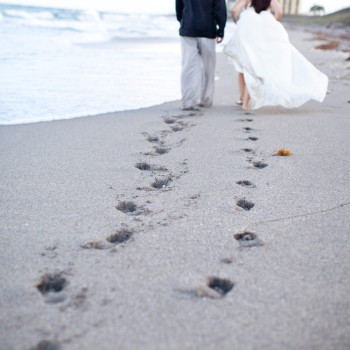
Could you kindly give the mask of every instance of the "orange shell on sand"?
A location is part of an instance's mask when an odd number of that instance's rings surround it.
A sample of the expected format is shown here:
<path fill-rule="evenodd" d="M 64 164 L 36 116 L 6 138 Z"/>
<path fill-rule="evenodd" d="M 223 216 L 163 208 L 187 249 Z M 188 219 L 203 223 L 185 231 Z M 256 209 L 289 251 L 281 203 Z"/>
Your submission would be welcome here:
<path fill-rule="evenodd" d="M 277 157 L 278 156 L 291 156 L 292 154 L 293 153 L 289 150 L 284 148 L 281 149 L 276 152 Z"/>

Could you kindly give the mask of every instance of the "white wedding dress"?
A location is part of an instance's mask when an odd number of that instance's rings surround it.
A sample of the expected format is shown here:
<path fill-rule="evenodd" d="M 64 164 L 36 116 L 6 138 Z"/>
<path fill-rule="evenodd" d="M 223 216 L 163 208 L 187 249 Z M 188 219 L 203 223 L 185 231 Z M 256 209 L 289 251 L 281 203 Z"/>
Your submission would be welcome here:
<path fill-rule="evenodd" d="M 269 11 L 262 11 L 259 15 L 255 12 L 254 8 L 250 7 L 241 13 L 240 19 L 235 26 L 233 36 L 224 48 L 224 53 L 228 55 L 236 70 L 243 74 L 250 96 L 249 108 L 255 109 L 265 106 L 280 105 L 287 108 L 299 107 L 310 99 L 322 102 L 326 95 L 328 83 L 328 77 L 317 69 L 290 43 L 287 32 Z"/>

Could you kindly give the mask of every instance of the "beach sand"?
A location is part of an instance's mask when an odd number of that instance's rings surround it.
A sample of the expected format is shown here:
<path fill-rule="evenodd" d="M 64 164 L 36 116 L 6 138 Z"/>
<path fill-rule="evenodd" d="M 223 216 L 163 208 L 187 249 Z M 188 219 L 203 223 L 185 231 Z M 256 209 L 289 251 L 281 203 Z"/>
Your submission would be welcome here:
<path fill-rule="evenodd" d="M 233 104 L 238 96 L 235 72 L 222 54 L 218 54 L 216 91 L 214 108 L 191 112 L 181 112 L 179 101 L 139 110 L 44 123 L 0 127 L 1 210 L 0 217 L 0 348 L 8 350 L 37 349 L 131 349 L 228 349 L 350 349 L 350 258 L 349 254 L 350 154 L 350 72 L 347 52 L 314 50 L 322 41 L 310 40 L 312 34 L 290 29 L 291 40 L 299 50 L 330 78 L 329 92 L 323 104 L 310 102 L 298 109 L 266 108 L 248 114 Z M 282 148 L 288 148 L 293 154 L 288 157 L 275 156 L 275 152 Z"/>

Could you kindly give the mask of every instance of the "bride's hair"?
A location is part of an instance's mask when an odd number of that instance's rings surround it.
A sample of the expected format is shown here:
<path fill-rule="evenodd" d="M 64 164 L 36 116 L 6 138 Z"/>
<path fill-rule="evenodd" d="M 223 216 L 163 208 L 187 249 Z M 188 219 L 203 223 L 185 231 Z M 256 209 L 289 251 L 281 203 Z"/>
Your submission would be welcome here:
<path fill-rule="evenodd" d="M 271 1 L 272 0 L 251 0 L 251 6 L 255 9 L 256 13 L 261 13 L 259 12 L 264 11 L 266 10 L 270 7 Z"/>

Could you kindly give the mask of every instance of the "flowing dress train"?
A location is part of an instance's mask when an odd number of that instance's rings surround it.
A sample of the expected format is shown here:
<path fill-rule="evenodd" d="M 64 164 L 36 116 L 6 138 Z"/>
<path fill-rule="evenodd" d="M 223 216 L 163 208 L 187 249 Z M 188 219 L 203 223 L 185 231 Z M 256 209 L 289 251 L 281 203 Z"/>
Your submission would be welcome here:
<path fill-rule="evenodd" d="M 255 109 L 265 106 L 280 105 L 287 108 L 293 108 L 298 107 L 311 99 L 322 102 L 326 96 L 328 83 L 328 77 L 317 69 L 290 43 L 288 34 L 284 28 L 269 11 L 262 11 L 259 15 L 255 12 L 254 8 L 250 7 L 242 12 L 239 20 L 234 28 L 233 36 L 224 48 L 224 53 L 229 56 L 236 70 L 244 75 L 245 82 L 250 95 L 249 108 Z"/>

